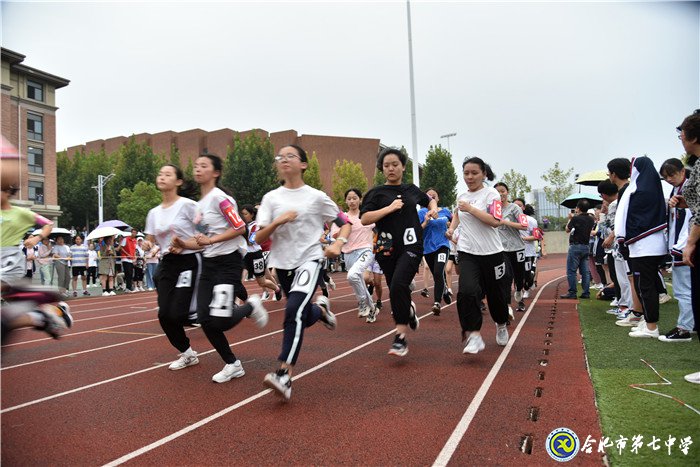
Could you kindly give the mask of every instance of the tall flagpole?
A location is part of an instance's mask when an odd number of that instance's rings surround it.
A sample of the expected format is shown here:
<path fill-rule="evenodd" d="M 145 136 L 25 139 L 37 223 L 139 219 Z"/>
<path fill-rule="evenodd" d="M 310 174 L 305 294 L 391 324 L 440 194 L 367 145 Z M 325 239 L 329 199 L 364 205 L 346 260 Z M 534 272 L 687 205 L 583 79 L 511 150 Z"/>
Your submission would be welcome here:
<path fill-rule="evenodd" d="M 412 36 L 410 0 L 407 0 L 407 5 L 408 39 L 409 63 L 410 91 L 411 114 L 412 138 L 413 183 L 418 186 L 420 185 L 419 180 L 419 164 L 418 155 L 417 132 L 416 117 L 414 84 L 413 61 Z"/>

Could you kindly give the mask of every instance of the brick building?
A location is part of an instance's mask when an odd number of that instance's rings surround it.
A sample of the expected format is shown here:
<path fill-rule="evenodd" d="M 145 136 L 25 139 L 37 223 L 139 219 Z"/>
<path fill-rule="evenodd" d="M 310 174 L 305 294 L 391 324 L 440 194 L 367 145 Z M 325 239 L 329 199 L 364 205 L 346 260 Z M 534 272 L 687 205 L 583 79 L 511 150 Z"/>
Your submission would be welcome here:
<path fill-rule="evenodd" d="M 1 89 L 2 135 L 17 147 L 22 157 L 20 176 L 20 189 L 16 198 L 16 204 L 27 207 L 44 216 L 56 220 L 62 214 L 57 199 L 56 147 L 56 113 L 55 96 L 56 90 L 70 84 L 68 80 L 22 64 L 26 56 L 2 47 Z"/>
<path fill-rule="evenodd" d="M 153 134 L 143 133 L 134 135 L 135 142 L 148 144 L 156 154 L 169 154 L 172 146 L 179 150 L 183 167 L 203 152 L 211 153 L 225 157 L 236 136 L 243 140 L 253 132 L 263 139 L 269 138 L 275 149 L 291 144 L 295 144 L 304 148 L 310 156 L 315 152 L 319 161 L 321 177 L 324 189 L 330 195 L 332 191 L 332 175 L 336 160 L 347 160 L 360 163 L 371 187 L 375 171 L 376 157 L 381 147 L 379 139 L 313 135 L 300 135 L 294 130 L 289 130 L 271 133 L 261 129 L 255 129 L 239 132 L 229 129 L 222 129 L 209 132 L 199 129 L 194 129 L 181 132 L 166 131 Z M 115 151 L 129 139 L 124 135 L 103 140 L 91 141 L 79 146 L 74 146 L 67 149 L 68 157 L 78 152 L 98 152 L 103 150 L 108 154 Z"/>

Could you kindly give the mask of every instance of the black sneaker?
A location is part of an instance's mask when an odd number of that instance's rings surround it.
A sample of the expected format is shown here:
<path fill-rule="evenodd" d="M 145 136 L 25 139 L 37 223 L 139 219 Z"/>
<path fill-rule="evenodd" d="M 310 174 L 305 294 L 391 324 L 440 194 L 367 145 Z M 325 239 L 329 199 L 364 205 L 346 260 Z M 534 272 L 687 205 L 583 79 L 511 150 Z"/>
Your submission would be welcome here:
<path fill-rule="evenodd" d="M 447 305 L 451 304 L 452 302 L 452 296 L 451 292 L 447 291 L 443 296 L 443 299 Z"/>
<path fill-rule="evenodd" d="M 430 294 L 427 288 L 423 288 L 420 293 L 423 297 L 428 298 Z"/>
<path fill-rule="evenodd" d="M 373 295 L 374 290 L 374 286 L 373 284 L 369 284 L 367 287 L 368 291 L 370 296 Z"/>
<path fill-rule="evenodd" d="M 281 286 L 275 293 L 275 297 L 276 301 L 280 301 L 282 298 L 282 291 Z"/>
<path fill-rule="evenodd" d="M 526 307 L 524 301 L 521 300 L 517 305 L 516 311 L 520 312 L 524 312 L 526 309 Z"/>
<path fill-rule="evenodd" d="M 439 316 L 440 314 L 441 309 L 440 304 L 439 302 L 435 302 L 432 307 L 432 311 L 435 316 Z"/>
<path fill-rule="evenodd" d="M 377 300 L 376 304 L 375 305 L 376 309 L 378 310 L 382 309 L 382 302 L 381 300 Z"/>
<path fill-rule="evenodd" d="M 273 373 L 268 373 L 265 377 L 263 382 L 265 386 L 272 389 L 275 393 L 286 401 L 288 401 L 291 397 L 291 378 L 287 370 L 281 368 Z"/>
<path fill-rule="evenodd" d="M 411 302 L 410 309 L 409 326 L 412 330 L 416 331 L 418 329 L 419 325 L 420 324 L 416 314 L 416 308 L 415 304 L 412 300 Z"/>
<path fill-rule="evenodd" d="M 691 342 L 691 336 L 690 332 L 676 327 L 664 335 L 659 336 L 658 339 L 663 342 Z"/>
<path fill-rule="evenodd" d="M 401 357 L 405 356 L 408 352 L 407 342 L 404 335 L 403 339 L 397 334 L 391 347 L 388 353 L 389 355 L 393 355 Z"/>

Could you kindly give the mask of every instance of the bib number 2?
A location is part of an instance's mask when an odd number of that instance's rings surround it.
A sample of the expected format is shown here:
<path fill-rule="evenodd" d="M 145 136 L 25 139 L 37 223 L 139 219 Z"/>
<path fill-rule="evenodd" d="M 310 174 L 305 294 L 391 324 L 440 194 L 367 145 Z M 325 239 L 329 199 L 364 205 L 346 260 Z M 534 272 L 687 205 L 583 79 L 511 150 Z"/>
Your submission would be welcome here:
<path fill-rule="evenodd" d="M 411 245 L 416 243 L 417 241 L 417 236 L 414 228 L 412 226 L 411 228 L 407 228 L 404 233 L 403 240 L 404 245 Z"/>

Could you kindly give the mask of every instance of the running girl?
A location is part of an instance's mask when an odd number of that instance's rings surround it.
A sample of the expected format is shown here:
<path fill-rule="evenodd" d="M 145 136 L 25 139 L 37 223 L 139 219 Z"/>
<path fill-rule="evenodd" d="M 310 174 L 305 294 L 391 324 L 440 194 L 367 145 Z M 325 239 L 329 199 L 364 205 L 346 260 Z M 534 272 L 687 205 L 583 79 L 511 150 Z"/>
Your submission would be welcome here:
<path fill-rule="evenodd" d="M 527 221 L 520 207 L 515 203 L 510 203 L 508 199 L 509 189 L 505 183 L 500 182 L 494 185 L 500 196 L 502 207 L 502 219 L 498 229 L 507 261 L 507 274 L 511 282 L 515 282 L 515 300 L 517 303 L 517 311 L 525 311 L 525 305 L 523 299 L 523 292 L 525 276 L 525 244 L 519 232 L 527 229 Z M 511 294 L 510 287 L 506 291 L 508 302 L 510 306 Z"/>
<path fill-rule="evenodd" d="M 282 296 L 282 291 L 269 272 L 260 246 L 256 241 L 256 236 L 258 229 L 256 221 L 257 211 L 252 205 L 244 205 L 241 209 L 241 216 L 247 225 L 248 235 L 247 247 L 248 251 L 245 257 L 246 269 L 253 274 L 257 282 L 261 287 L 264 293 L 263 298 L 267 292 L 265 289 L 269 289 L 274 292 L 277 301 L 281 300 Z"/>
<path fill-rule="evenodd" d="M 428 217 L 428 208 L 421 208 L 418 213 L 419 219 L 424 232 L 424 258 L 433 277 L 434 285 L 434 303 L 432 309 L 434 315 L 439 316 L 443 298 L 446 304 L 452 303 L 452 298 L 448 291 L 449 284 L 446 284 L 445 269 L 450 251 L 449 240 L 445 235 L 452 218 L 452 214 L 448 208 L 440 208 L 435 218 Z M 439 196 L 436 190 L 431 188 L 426 191 L 427 195 L 439 205 Z"/>

